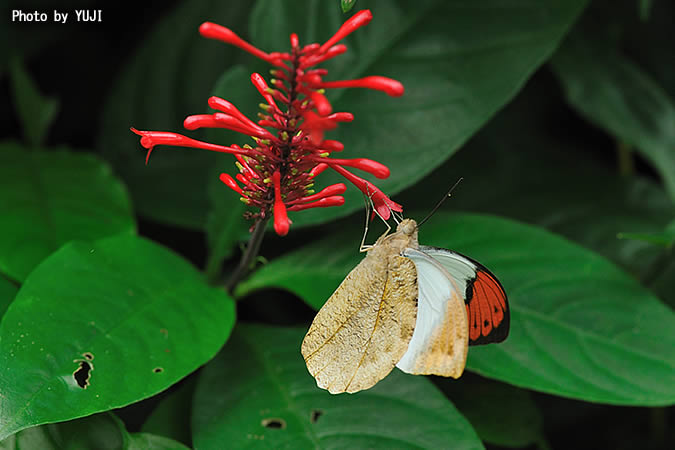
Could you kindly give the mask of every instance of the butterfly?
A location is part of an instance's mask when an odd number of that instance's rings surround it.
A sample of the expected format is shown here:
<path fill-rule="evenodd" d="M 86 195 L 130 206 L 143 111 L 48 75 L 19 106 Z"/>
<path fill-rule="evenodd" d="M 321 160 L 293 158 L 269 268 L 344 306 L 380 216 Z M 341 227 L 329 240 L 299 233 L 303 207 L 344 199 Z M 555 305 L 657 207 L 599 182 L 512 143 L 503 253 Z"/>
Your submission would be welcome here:
<path fill-rule="evenodd" d="M 318 386 L 334 394 L 345 392 L 352 393 L 372 387 L 396 367 L 410 374 L 431 374 L 458 378 L 464 370 L 469 346 L 503 341 L 508 336 L 510 317 L 506 293 L 497 278 L 481 264 L 459 253 L 441 248 L 418 245 L 418 225 L 413 219 L 402 219 L 393 233 L 386 232 L 371 246 L 361 246 L 367 255 L 346 277 L 316 315 L 302 343 L 301 351 L 309 371 L 316 380 Z"/>

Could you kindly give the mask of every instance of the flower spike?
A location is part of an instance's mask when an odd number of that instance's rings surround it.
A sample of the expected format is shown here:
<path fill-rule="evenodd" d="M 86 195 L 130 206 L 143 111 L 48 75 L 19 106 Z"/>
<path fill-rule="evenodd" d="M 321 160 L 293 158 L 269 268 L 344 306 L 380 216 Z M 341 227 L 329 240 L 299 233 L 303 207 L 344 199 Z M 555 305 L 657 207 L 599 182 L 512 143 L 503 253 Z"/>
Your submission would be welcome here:
<path fill-rule="evenodd" d="M 367 158 L 333 158 L 331 154 L 345 150 L 341 142 L 324 138 L 324 134 L 336 128 L 339 123 L 355 120 L 353 114 L 346 112 L 335 112 L 325 92 L 329 88 L 367 88 L 377 90 L 396 97 L 404 94 L 404 88 L 398 81 L 380 76 L 370 76 L 353 80 L 323 80 L 329 75 L 326 69 L 315 66 L 346 51 L 347 47 L 338 41 L 371 21 L 373 15 L 367 10 L 357 13 L 345 22 L 335 34 L 323 44 L 313 43 L 302 46 L 296 33 L 290 35 L 290 53 L 264 52 L 245 41 L 230 29 L 210 22 L 203 23 L 199 30 L 202 36 L 231 44 L 273 65 L 271 74 L 274 78 L 268 82 L 258 73 L 251 74 L 251 82 L 263 98 L 257 119 L 251 120 L 229 101 L 213 96 L 208 99 L 208 105 L 216 112 L 187 116 L 183 126 L 189 130 L 204 128 L 224 128 L 248 135 L 253 139 L 252 145 L 236 146 L 224 146 L 196 140 L 183 135 L 171 132 L 131 130 L 141 136 L 140 143 L 147 150 L 146 165 L 154 148 L 159 145 L 190 147 L 231 154 L 235 157 L 236 175 L 220 174 L 220 180 L 239 195 L 241 201 L 255 210 L 244 213 L 246 217 L 257 221 L 273 216 L 275 233 L 283 236 L 288 233 L 292 222 L 287 214 L 314 208 L 332 207 L 344 205 L 345 183 L 334 184 L 315 192 L 314 183 L 318 176 L 329 167 L 349 181 L 371 199 L 376 210 L 383 218 L 388 219 L 393 211 L 402 211 L 402 207 L 391 200 L 376 186 L 345 169 L 349 167 L 365 171 L 380 179 L 387 178 L 391 172 L 385 165 Z"/>

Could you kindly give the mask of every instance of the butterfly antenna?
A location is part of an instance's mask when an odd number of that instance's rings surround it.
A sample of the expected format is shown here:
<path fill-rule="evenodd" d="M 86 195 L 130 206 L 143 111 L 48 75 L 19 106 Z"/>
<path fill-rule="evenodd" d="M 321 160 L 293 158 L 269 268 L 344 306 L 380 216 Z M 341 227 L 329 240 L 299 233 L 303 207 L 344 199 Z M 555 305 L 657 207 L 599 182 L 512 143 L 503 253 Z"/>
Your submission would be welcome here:
<path fill-rule="evenodd" d="M 437 211 L 447 198 L 449 198 L 454 190 L 459 184 L 464 179 L 461 176 L 455 183 L 427 215 L 422 221 L 418 223 L 417 228 L 418 228 L 423 224 Z"/>

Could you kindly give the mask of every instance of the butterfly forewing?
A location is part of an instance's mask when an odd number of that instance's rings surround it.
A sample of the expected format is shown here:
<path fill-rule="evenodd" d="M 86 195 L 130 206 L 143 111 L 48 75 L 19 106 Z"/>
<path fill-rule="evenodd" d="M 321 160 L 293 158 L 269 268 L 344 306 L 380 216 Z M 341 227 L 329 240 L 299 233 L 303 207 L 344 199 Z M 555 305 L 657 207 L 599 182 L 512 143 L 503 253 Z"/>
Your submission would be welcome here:
<path fill-rule="evenodd" d="M 309 371 L 315 377 L 318 386 L 333 393 L 354 392 L 371 387 L 388 374 L 407 349 L 415 324 L 417 292 L 415 265 L 408 259 L 400 256 L 386 245 L 381 245 L 372 249 L 360 264 L 353 269 L 317 314 L 302 344 L 301 350 Z"/>
<path fill-rule="evenodd" d="M 469 345 L 477 345 L 500 342 L 508 336 L 510 321 L 509 307 L 505 291 L 496 277 L 486 268 L 472 259 L 458 253 L 441 248 L 420 245 L 419 250 L 439 262 L 453 278 L 458 286 L 461 294 L 464 298 L 469 325 Z"/>
<path fill-rule="evenodd" d="M 412 260 L 416 267 L 418 279 L 419 295 L 416 325 L 407 351 L 396 366 L 405 372 L 413 374 L 432 374 L 458 378 L 462 373 L 465 366 L 468 348 L 468 321 L 461 293 L 449 273 L 435 260 L 422 252 L 409 248 L 404 251 L 404 255 Z"/>

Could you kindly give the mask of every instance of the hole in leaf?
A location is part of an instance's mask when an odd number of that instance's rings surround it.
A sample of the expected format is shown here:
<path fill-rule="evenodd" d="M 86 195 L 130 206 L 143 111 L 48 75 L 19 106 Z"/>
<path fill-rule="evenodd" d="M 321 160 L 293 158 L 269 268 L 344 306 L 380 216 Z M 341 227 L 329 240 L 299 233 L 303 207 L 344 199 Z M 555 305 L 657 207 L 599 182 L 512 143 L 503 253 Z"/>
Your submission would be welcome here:
<path fill-rule="evenodd" d="M 323 411 L 321 410 L 315 409 L 311 411 L 310 418 L 310 423 L 314 424 L 315 423 L 316 423 L 320 416 L 323 415 Z"/>
<path fill-rule="evenodd" d="M 73 374 L 73 376 L 79 387 L 85 389 L 89 386 L 89 382 L 93 368 L 87 361 L 81 360 L 78 367 Z"/>
<path fill-rule="evenodd" d="M 93 354 L 89 352 L 86 352 L 82 354 L 87 360 L 92 361 L 94 359 L 94 355 Z"/>
<path fill-rule="evenodd" d="M 159 373 L 163 372 L 164 369 L 161 367 L 157 367 L 153 369 L 153 373 Z"/>
<path fill-rule="evenodd" d="M 283 419 L 279 418 L 267 418 L 262 420 L 262 425 L 267 428 L 274 429 L 282 429 L 286 428 L 286 423 Z"/>

